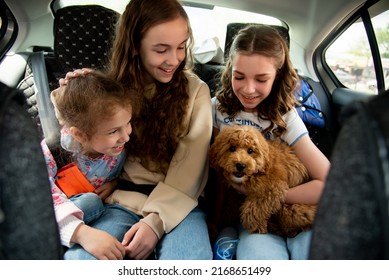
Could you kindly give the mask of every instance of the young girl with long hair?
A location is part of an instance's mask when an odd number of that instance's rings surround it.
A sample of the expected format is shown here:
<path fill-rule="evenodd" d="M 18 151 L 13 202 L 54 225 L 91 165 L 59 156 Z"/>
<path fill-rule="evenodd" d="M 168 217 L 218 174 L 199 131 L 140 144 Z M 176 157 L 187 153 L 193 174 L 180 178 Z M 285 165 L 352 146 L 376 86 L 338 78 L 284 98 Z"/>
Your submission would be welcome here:
<path fill-rule="evenodd" d="M 123 226 L 119 229 L 109 227 L 107 231 L 121 240 L 126 249 L 127 257 L 133 259 L 144 259 L 149 257 L 159 259 L 212 259 L 212 254 L 204 212 L 198 206 L 199 200 L 208 178 L 208 152 L 212 130 L 212 124 L 210 94 L 208 86 L 191 72 L 193 37 L 188 17 L 182 5 L 177 0 L 131 0 L 119 20 L 108 73 L 125 86 L 137 92 L 142 106 L 133 119 L 133 131 L 129 145 L 129 156 L 124 166 L 124 172 L 116 190 L 105 201 L 112 204 L 111 211 L 114 220 L 99 220 L 103 224 L 117 223 Z M 68 79 L 90 70 L 80 69 L 68 74 L 60 83 L 65 84 Z M 80 250 L 78 258 L 89 258 Z"/>
<path fill-rule="evenodd" d="M 299 78 L 290 60 L 288 47 L 285 41 L 274 28 L 267 26 L 253 25 L 239 31 L 232 44 L 226 65 L 221 77 L 221 88 L 212 100 L 214 136 L 225 126 L 234 124 L 255 126 L 268 138 L 280 138 L 291 146 L 296 154 L 307 168 L 311 179 L 309 182 L 290 189 L 285 198 L 286 203 L 318 204 L 324 186 L 324 182 L 330 165 L 329 161 L 310 139 L 307 129 L 294 107 L 296 102 L 294 95 Z M 251 234 L 240 226 L 239 238 L 236 259 L 308 259 L 311 231 L 302 232 L 293 238 L 286 238 L 272 234 Z M 241 193 L 245 193 L 244 189 L 238 185 L 233 186 Z"/>

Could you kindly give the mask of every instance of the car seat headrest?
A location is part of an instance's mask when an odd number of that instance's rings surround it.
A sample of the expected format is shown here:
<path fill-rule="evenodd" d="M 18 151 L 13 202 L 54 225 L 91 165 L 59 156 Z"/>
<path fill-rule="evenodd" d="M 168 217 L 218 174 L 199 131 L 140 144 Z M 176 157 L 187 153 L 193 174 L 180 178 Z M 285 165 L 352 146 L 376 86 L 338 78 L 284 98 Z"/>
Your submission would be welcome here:
<path fill-rule="evenodd" d="M 85 67 L 97 69 L 103 69 L 107 63 L 109 51 L 110 51 L 115 33 L 116 24 L 120 14 L 110 9 L 97 5 L 77 5 L 73 6 L 68 6 L 57 10 L 54 15 L 54 53 L 59 63 L 64 69 L 64 71 L 70 71 Z"/>
<path fill-rule="evenodd" d="M 229 23 L 227 26 L 225 45 L 224 51 L 226 58 L 229 54 L 229 50 L 234 38 L 238 32 L 240 30 L 250 25 L 260 25 L 262 24 L 252 23 Z M 276 29 L 285 40 L 287 44 L 287 45 L 289 49 L 290 43 L 290 39 L 289 32 L 288 28 L 282 26 L 274 25 L 268 25 Z"/>

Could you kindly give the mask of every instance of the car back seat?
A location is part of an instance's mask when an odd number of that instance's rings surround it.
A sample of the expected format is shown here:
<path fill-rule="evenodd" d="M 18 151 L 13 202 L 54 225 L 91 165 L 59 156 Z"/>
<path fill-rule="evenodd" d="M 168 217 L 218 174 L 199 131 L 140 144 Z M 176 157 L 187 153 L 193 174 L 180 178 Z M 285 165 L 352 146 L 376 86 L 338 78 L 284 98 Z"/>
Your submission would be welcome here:
<path fill-rule="evenodd" d="M 111 48 L 112 42 L 114 38 L 116 25 L 119 15 L 117 12 L 99 5 L 83 5 L 79 6 L 70 6 L 59 9 L 54 14 L 54 54 L 57 61 L 61 68 L 62 73 L 85 67 L 97 69 L 103 69 L 108 61 L 108 54 Z"/>

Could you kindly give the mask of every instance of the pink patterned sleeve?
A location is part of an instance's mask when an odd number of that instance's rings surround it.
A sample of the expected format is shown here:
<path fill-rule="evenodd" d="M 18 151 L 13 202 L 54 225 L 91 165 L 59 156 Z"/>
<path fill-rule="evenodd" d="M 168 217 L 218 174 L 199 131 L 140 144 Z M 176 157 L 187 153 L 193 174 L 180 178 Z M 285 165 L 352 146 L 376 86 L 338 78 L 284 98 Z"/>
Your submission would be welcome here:
<path fill-rule="evenodd" d="M 56 218 L 59 228 L 61 239 L 61 243 L 66 246 L 70 247 L 71 245 L 70 239 L 74 231 L 79 224 L 83 222 L 83 213 L 58 187 L 55 183 L 55 178 L 57 171 L 57 166 L 55 161 L 44 139 L 41 143 L 42 148 L 46 162 L 48 172 L 52 195 L 53 202 Z"/>

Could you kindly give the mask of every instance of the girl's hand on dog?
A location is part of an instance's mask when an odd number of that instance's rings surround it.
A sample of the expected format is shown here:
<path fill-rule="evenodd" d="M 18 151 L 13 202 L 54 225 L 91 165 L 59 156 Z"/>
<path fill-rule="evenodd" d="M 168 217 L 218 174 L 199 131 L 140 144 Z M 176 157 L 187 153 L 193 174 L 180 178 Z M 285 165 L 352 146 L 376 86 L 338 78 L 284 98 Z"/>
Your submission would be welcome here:
<path fill-rule="evenodd" d="M 87 68 L 83 68 L 81 69 L 77 69 L 71 72 L 67 72 L 65 78 L 61 78 L 59 81 L 59 85 L 62 86 L 66 85 L 70 79 L 77 77 L 81 75 L 84 75 L 92 72 L 93 70 L 94 69 Z"/>

